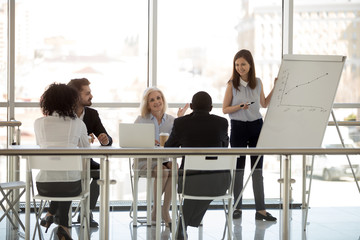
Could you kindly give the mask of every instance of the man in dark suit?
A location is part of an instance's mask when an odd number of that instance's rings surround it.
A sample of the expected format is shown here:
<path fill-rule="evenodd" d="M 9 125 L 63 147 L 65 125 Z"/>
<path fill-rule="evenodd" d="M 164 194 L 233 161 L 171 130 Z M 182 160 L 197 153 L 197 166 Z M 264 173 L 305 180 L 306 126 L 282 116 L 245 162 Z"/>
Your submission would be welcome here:
<path fill-rule="evenodd" d="M 193 111 L 191 114 L 180 117 L 174 120 L 174 124 L 169 138 L 165 144 L 165 147 L 228 147 L 229 140 L 228 133 L 228 122 L 225 118 L 210 114 L 212 107 L 212 100 L 208 93 L 202 91 L 194 94 L 190 107 Z M 230 176 L 228 172 L 216 171 L 217 172 L 201 171 L 187 172 L 187 183 L 189 179 L 191 183 L 185 187 L 185 193 L 194 194 L 194 195 L 201 194 L 219 195 L 225 193 L 227 187 L 230 183 Z M 183 216 L 185 224 L 185 231 L 188 226 L 198 227 L 211 201 L 185 200 L 183 206 Z M 184 159 L 179 169 L 178 190 L 180 192 L 182 188 L 182 171 L 184 164 Z M 184 239 L 181 222 L 176 235 L 177 239 Z"/>
<path fill-rule="evenodd" d="M 79 100 L 76 111 L 77 116 L 82 119 L 85 124 L 87 128 L 88 135 L 91 137 L 90 140 L 93 143 L 96 136 L 102 147 L 103 146 L 112 146 L 112 139 L 107 132 L 104 127 L 100 119 L 98 112 L 95 109 L 88 107 L 92 105 L 92 97 L 90 86 L 89 88 L 90 82 L 85 77 L 80 79 L 73 79 L 67 84 L 74 88 L 78 91 L 79 95 Z M 99 195 L 99 185 L 96 183 L 99 178 L 99 171 L 100 165 L 91 158 L 91 175 L 92 181 L 90 187 L 90 208 L 91 212 L 95 209 L 97 200 Z M 90 227 L 98 227 L 98 223 L 94 219 L 91 213 L 90 220 Z"/>

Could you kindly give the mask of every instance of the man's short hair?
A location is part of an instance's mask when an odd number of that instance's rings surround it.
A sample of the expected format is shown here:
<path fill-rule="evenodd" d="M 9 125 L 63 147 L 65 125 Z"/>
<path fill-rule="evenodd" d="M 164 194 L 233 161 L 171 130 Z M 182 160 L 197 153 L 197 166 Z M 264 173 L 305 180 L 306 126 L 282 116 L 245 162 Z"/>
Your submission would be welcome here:
<path fill-rule="evenodd" d="M 90 81 L 86 78 L 79 78 L 77 79 L 72 79 L 67 85 L 74 88 L 79 92 L 81 91 L 83 86 L 88 86 L 90 85 Z"/>
<path fill-rule="evenodd" d="M 192 105 L 192 110 L 203 110 L 208 111 L 210 112 L 212 108 L 212 99 L 210 95 L 206 92 L 204 91 L 200 91 L 193 95 L 191 106 Z"/>

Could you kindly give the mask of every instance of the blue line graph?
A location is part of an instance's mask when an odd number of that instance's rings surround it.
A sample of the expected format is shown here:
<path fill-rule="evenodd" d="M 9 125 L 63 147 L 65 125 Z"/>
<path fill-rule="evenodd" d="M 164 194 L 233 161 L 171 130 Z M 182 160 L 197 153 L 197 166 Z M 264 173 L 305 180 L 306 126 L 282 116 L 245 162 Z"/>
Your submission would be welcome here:
<path fill-rule="evenodd" d="M 295 86 L 295 87 L 289 89 L 289 90 L 283 93 L 286 95 L 292 91 L 295 90 L 300 87 L 306 86 L 314 82 L 319 80 L 328 75 L 328 73 L 326 73 L 318 77 L 316 77 L 316 78 L 305 83 L 300 84 Z"/>
<path fill-rule="evenodd" d="M 298 78 L 291 76 L 289 70 L 285 69 L 279 77 L 281 79 L 279 83 L 280 85 L 278 96 L 279 104 L 278 106 L 289 107 L 298 107 L 297 111 L 301 111 L 306 109 L 310 111 L 314 111 L 319 110 L 322 112 L 326 112 L 326 109 L 321 102 L 314 100 L 319 97 L 313 95 L 318 94 L 319 86 L 326 86 L 326 81 L 329 75 L 328 71 L 317 76 L 309 77 L 306 79 Z M 284 110 L 286 111 L 290 109 Z"/>

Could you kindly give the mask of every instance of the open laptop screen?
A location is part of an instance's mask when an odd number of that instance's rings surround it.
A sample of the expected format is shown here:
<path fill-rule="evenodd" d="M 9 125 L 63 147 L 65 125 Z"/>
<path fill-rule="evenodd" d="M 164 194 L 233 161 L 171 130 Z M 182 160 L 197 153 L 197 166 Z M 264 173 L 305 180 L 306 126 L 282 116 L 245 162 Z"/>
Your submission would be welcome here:
<path fill-rule="evenodd" d="M 155 146 L 155 128 L 154 124 L 134 123 L 120 123 L 119 126 L 119 141 L 120 147 L 129 148 L 154 148 Z"/>

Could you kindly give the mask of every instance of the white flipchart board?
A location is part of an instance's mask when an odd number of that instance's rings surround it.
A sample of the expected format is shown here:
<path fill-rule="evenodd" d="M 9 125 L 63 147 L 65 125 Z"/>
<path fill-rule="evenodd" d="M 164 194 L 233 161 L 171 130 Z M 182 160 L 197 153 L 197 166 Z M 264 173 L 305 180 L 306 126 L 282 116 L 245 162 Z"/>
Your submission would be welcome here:
<path fill-rule="evenodd" d="M 321 147 L 323 138 L 329 119 L 346 56 L 300 55 L 285 55 L 283 58 L 274 90 L 264 121 L 257 145 L 257 147 L 292 148 L 305 147 Z"/>

